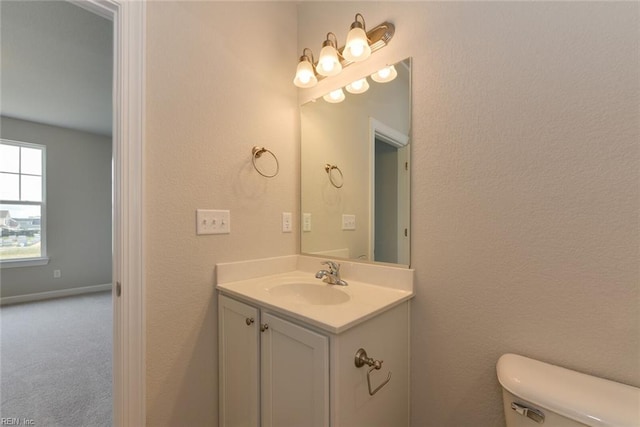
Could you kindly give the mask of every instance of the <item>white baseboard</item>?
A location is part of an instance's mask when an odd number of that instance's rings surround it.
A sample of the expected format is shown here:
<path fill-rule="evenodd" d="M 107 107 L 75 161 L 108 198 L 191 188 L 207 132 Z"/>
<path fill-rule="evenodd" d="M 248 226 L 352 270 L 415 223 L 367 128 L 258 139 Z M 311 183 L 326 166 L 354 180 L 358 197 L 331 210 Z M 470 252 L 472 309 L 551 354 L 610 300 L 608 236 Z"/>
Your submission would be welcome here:
<path fill-rule="evenodd" d="M 104 284 L 102 285 L 97 285 L 65 289 L 61 290 L 43 292 L 0 298 L 0 305 L 5 305 L 26 302 L 42 300 L 63 297 L 82 294 L 111 290 L 112 288 L 112 284 Z"/>

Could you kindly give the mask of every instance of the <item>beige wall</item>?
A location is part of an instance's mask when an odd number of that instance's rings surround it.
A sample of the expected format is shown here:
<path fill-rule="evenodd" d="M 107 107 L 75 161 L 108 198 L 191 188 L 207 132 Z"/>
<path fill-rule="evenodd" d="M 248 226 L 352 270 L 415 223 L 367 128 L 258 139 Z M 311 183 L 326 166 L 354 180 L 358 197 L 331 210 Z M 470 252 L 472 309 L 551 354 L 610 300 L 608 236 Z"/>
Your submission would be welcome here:
<path fill-rule="evenodd" d="M 110 284 L 112 275 L 111 182 L 112 147 L 110 137 L 2 116 L 0 120 L 0 137 L 11 140 L 46 145 L 46 241 L 49 263 L 41 266 L 2 268 L 0 272 L 0 296 L 4 298 L 44 292 L 57 291 L 89 286 Z M 55 280 L 53 276 L 54 270 L 61 270 L 61 277 Z"/>
<path fill-rule="evenodd" d="M 286 211 L 299 218 L 298 116 L 295 87 L 291 84 L 296 64 L 296 9 L 294 3 L 154 2 L 147 5 L 147 90 L 145 199 L 147 344 L 147 421 L 149 426 L 208 426 L 217 424 L 217 325 L 214 292 L 214 265 L 219 262 L 292 254 L 298 251 L 298 224 L 294 222 L 294 233 L 281 233 L 281 212 Z M 199 208 L 229 209 L 231 213 L 231 235 L 195 236 L 195 211 Z M 252 145 L 265 145 L 279 157 L 281 171 L 273 180 L 259 176 L 250 163 Z"/>
<path fill-rule="evenodd" d="M 640 385 L 640 341 L 638 153 L 639 56 L 637 3 L 452 3 L 336 3 L 304 2 L 297 6 L 287 2 L 241 3 L 156 2 L 148 5 L 146 188 L 147 406 L 149 425 L 214 425 L 217 414 L 217 356 L 213 266 L 217 262 L 296 253 L 298 222 L 292 234 L 280 233 L 280 213 L 286 210 L 298 217 L 298 120 L 292 75 L 301 47 L 310 46 L 317 52 L 326 31 L 335 31 L 342 42 L 355 12 L 362 12 L 371 26 L 389 18 L 398 26 L 394 40 L 367 63 L 346 70 L 343 79 L 413 56 L 413 102 L 412 265 L 416 269 L 417 295 L 412 306 L 412 418 L 414 426 L 497 426 L 503 421 L 494 364 L 501 353 L 516 352 L 630 384 Z M 232 210 L 232 234 L 225 236 L 194 236 L 196 208 L 222 208 Z M 253 144 L 265 145 L 279 154 L 281 173 L 271 181 L 258 176 L 250 165 L 250 149 Z M 327 90 L 327 80 L 317 90 Z"/>
<path fill-rule="evenodd" d="M 413 56 L 412 207 L 412 266 L 416 269 L 417 293 L 412 305 L 412 426 L 497 426 L 503 422 L 500 391 L 495 375 L 495 363 L 502 353 L 515 352 L 640 387 L 640 296 L 638 216 L 640 212 L 638 185 L 640 176 L 638 106 L 640 102 L 639 3 L 458 2 L 410 3 L 332 3 L 332 8 L 313 1 L 299 5 L 299 50 L 309 46 L 317 53 L 326 31 L 335 31 L 342 43 L 354 13 L 362 12 L 370 26 L 389 19 L 396 24 L 396 35 L 389 45 L 352 73 L 368 73 L 382 63 Z M 329 91 L 328 81 L 316 94 Z M 301 94 L 302 102 L 315 94 Z"/>

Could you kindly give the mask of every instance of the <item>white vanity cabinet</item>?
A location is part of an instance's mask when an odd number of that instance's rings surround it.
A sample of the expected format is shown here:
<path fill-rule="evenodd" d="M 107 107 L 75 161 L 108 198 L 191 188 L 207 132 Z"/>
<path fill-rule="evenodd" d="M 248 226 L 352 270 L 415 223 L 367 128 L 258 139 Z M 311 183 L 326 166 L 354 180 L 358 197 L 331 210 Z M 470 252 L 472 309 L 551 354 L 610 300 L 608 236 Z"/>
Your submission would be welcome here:
<path fill-rule="evenodd" d="M 219 427 L 391 427 L 409 426 L 409 333 L 410 301 L 413 296 L 413 270 L 399 267 L 342 261 L 341 270 L 349 286 L 330 285 L 316 278 L 319 269 L 323 269 L 322 259 L 303 254 L 216 264 L 216 287 L 218 291 L 219 345 Z"/>
<path fill-rule="evenodd" d="M 219 294 L 219 345 L 220 427 L 250 426 L 277 427 L 297 426 L 329 427 L 329 341 L 328 337 L 226 296 Z"/>
<path fill-rule="evenodd" d="M 298 319 L 286 320 L 287 316 L 273 313 L 271 309 L 266 310 L 219 293 L 219 335 L 220 427 L 252 426 L 273 427 L 354 427 L 365 426 L 370 427 L 409 426 L 409 301 L 403 302 L 339 333 L 330 333 Z M 383 361 L 381 369 L 370 372 L 370 384 L 366 381 L 370 366 L 355 367 L 355 355 L 360 348 L 364 348 L 370 358 Z M 380 388 L 390 373 L 392 379 Z M 370 395 L 379 386 L 379 391 Z"/>
<path fill-rule="evenodd" d="M 259 313 L 258 309 L 223 296 L 219 294 L 218 305 L 219 337 L 219 416 L 220 426 L 239 426 L 251 427 L 260 425 L 259 414 L 260 395 L 259 368 Z"/>
<path fill-rule="evenodd" d="M 267 313 L 262 313 L 262 323 L 269 326 L 261 336 L 261 409 L 262 427 L 279 427 L 296 426 L 325 427 L 329 426 L 329 341 L 327 337 Z"/>

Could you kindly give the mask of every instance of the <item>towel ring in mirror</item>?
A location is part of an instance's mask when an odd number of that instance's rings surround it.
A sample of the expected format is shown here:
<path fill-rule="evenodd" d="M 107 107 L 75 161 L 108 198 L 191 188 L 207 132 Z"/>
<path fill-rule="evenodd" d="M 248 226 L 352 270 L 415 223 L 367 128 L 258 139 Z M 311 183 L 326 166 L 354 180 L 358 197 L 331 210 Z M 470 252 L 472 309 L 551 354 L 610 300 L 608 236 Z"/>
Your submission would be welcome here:
<path fill-rule="evenodd" d="M 339 167 L 336 165 L 332 165 L 327 163 L 326 165 L 325 163 L 325 170 L 327 173 L 330 181 L 333 186 L 337 188 L 341 188 L 343 186 L 344 180 L 343 174 Z M 332 172 L 335 170 L 339 173 L 339 178 Z"/>
<path fill-rule="evenodd" d="M 273 178 L 278 174 L 279 170 L 279 163 L 277 158 L 275 154 L 271 151 L 263 147 L 254 146 L 252 150 L 252 163 L 257 172 L 261 175 L 268 178 Z M 260 158 L 264 153 L 269 153 L 273 158 L 275 162 L 275 173 L 271 174 L 266 173 L 259 168 L 256 164 L 256 159 Z"/>

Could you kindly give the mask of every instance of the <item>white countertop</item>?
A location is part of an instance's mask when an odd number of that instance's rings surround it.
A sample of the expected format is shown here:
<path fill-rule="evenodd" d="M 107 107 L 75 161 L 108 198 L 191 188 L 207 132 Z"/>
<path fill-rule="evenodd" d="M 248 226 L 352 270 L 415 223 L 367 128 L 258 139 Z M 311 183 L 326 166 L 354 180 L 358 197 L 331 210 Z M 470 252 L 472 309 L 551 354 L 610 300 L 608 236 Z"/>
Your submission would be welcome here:
<path fill-rule="evenodd" d="M 296 255 L 292 256 L 250 261 L 239 263 L 218 264 L 216 269 L 217 277 L 217 289 L 224 294 L 244 300 L 274 312 L 283 314 L 331 333 L 338 334 L 413 297 L 413 270 L 369 264 L 360 264 L 349 261 L 339 261 L 344 267 L 342 278 L 348 282 L 348 286 L 329 285 L 316 278 L 313 270 L 317 264 L 316 271 L 321 269 L 320 258 Z M 312 287 L 324 295 L 336 298 L 330 303 L 311 304 L 291 293 L 286 296 L 278 295 L 273 289 L 278 286 L 296 283 Z M 357 280 L 361 278 L 373 277 L 384 278 L 383 282 L 388 282 L 388 286 Z M 255 266 L 271 274 L 256 277 Z M 294 270 L 277 272 L 277 270 L 285 270 L 294 266 Z M 267 263 L 272 268 L 264 268 Z M 328 286 L 332 289 L 322 289 Z"/>

